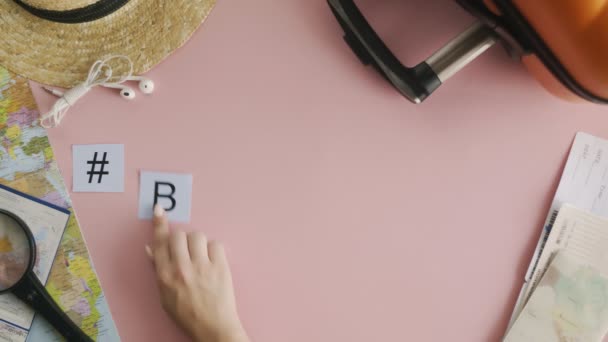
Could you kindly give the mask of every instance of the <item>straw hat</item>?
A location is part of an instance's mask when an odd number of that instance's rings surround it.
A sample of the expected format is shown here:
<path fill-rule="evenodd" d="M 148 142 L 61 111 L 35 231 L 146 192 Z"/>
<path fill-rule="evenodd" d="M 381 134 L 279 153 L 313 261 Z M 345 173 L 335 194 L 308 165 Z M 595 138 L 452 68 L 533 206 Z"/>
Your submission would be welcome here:
<path fill-rule="evenodd" d="M 0 64 L 16 73 L 41 83 L 64 87 L 71 87 L 85 79 L 93 62 L 109 55 L 126 55 L 132 60 L 135 74 L 144 73 L 167 57 L 176 49 L 183 45 L 205 19 L 215 4 L 215 0 L 0 0 Z"/>

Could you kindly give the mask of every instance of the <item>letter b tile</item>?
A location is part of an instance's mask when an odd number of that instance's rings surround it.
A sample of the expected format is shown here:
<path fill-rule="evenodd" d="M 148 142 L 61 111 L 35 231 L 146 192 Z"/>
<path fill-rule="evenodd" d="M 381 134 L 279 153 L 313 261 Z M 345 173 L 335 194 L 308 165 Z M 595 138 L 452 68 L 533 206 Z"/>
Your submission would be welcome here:
<path fill-rule="evenodd" d="M 169 221 L 189 223 L 191 214 L 191 203 L 192 185 L 193 177 L 189 174 L 179 174 L 141 171 L 140 176 L 139 219 L 151 219 L 153 216 L 153 207 L 157 203 L 163 207 L 167 212 Z"/>

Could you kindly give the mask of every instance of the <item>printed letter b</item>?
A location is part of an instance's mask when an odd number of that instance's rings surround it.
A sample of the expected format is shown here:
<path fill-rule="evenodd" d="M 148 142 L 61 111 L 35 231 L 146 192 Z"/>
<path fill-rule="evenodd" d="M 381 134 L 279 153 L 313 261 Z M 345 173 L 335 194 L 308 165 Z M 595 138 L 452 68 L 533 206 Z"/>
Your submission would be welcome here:
<path fill-rule="evenodd" d="M 171 206 L 168 208 L 163 208 L 167 211 L 171 211 L 175 208 L 177 203 L 176 202 L 175 198 L 173 196 L 175 193 L 176 189 L 174 185 L 170 183 L 166 182 L 161 182 L 157 181 L 155 182 L 154 197 L 154 204 L 155 206 L 158 202 L 158 198 L 168 198 L 171 202 Z M 170 193 L 159 193 L 160 187 L 162 186 L 170 188 Z"/>

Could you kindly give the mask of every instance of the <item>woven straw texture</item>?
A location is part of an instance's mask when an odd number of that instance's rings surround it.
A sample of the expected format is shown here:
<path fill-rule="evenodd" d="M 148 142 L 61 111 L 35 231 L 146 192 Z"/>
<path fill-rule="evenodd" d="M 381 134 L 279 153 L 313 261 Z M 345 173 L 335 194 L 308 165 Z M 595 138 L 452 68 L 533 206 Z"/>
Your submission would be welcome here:
<path fill-rule="evenodd" d="M 47 0 L 28 0 L 24 2 L 33 7 L 41 9 L 54 10 L 68 10 L 80 8 L 93 4 L 97 2 L 97 0 L 71 0 L 67 1 Z"/>
<path fill-rule="evenodd" d="M 16 73 L 41 83 L 61 87 L 71 87 L 85 79 L 92 64 L 97 60 L 112 55 L 126 55 L 134 62 L 134 74 L 144 73 L 160 62 L 185 43 L 206 18 L 215 4 L 215 0 L 132 0 L 115 12 L 101 19 L 81 24 L 68 24 L 58 23 L 39 18 L 29 13 L 11 0 L 0 0 L 0 64 Z M 75 0 L 79 4 L 91 3 L 91 1 Z M 49 1 L 37 0 L 37 6 Z"/>

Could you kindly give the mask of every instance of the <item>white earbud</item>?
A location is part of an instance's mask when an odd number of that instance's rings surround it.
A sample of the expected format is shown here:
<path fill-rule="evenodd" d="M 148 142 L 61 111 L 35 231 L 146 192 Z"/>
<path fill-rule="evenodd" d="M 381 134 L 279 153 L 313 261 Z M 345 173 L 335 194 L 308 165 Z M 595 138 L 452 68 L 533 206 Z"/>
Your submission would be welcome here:
<path fill-rule="evenodd" d="M 126 79 L 128 80 L 139 81 L 139 88 L 141 92 L 147 95 L 153 93 L 154 89 L 154 82 L 151 80 L 141 76 L 132 76 Z"/>
<path fill-rule="evenodd" d="M 120 89 L 120 94 L 124 99 L 131 100 L 135 98 L 135 92 L 132 88 L 119 84 L 108 83 L 100 85 L 107 88 L 118 89 Z"/>
<path fill-rule="evenodd" d="M 125 87 L 121 89 L 121 91 L 120 95 L 124 98 L 128 100 L 131 100 L 135 98 L 135 93 L 133 89 L 128 87 Z"/>
<path fill-rule="evenodd" d="M 139 81 L 139 88 L 141 92 L 147 95 L 153 93 L 154 89 L 154 82 L 147 78 L 140 76 L 130 76 L 125 78 L 121 83 L 105 83 L 100 85 L 104 87 L 116 89 L 120 89 L 120 94 L 124 99 L 131 100 L 135 98 L 135 92 L 133 89 L 122 84 L 122 82 L 131 81 Z"/>

